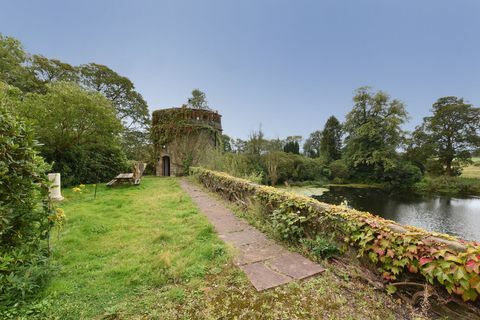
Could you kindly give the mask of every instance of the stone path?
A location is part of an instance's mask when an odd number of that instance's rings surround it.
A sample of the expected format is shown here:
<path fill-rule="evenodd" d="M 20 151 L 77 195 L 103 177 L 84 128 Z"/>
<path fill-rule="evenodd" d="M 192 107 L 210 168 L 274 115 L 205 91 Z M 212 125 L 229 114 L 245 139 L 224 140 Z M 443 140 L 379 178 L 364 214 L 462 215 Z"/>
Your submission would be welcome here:
<path fill-rule="evenodd" d="M 297 253 L 293 253 L 269 239 L 261 232 L 251 226 L 246 222 L 238 218 L 218 200 L 203 191 L 198 187 L 182 179 L 180 182 L 181 187 L 188 193 L 204 215 L 206 215 L 209 220 L 213 225 L 221 238 L 238 250 L 238 254 L 235 259 L 235 264 L 239 266 L 246 274 L 253 285 L 259 291 L 264 290 L 288 283 L 295 280 L 299 280 L 307 278 L 323 272 L 324 268 Z"/>

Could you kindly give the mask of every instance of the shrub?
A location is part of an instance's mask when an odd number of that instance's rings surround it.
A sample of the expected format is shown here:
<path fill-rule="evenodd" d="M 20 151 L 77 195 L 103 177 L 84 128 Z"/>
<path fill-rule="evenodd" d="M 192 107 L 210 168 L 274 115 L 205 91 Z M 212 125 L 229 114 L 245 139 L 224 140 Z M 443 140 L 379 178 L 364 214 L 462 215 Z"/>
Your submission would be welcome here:
<path fill-rule="evenodd" d="M 12 115 L 0 106 L 0 241 L 0 304 L 11 304 L 35 292 L 46 278 L 48 262 L 48 238 L 54 215 L 51 209 L 48 194 L 48 181 L 45 174 L 48 167 L 37 152 L 38 144 L 34 137 L 34 133 L 28 124 L 17 117 Z"/>
<path fill-rule="evenodd" d="M 403 189 L 412 187 L 415 183 L 421 180 L 422 176 L 421 170 L 416 166 L 408 162 L 398 161 L 396 166 L 387 169 L 384 173 L 384 179 L 389 183 L 391 187 Z"/>
<path fill-rule="evenodd" d="M 335 242 L 319 235 L 315 239 L 303 238 L 301 241 L 302 246 L 313 253 L 317 257 L 325 259 L 329 259 L 341 253 Z"/>
<path fill-rule="evenodd" d="M 342 160 L 335 160 L 329 165 L 330 173 L 330 178 L 337 182 L 342 182 L 349 177 L 349 170 L 347 164 Z"/>
<path fill-rule="evenodd" d="M 58 160 L 53 163 L 53 171 L 62 173 L 62 184 L 66 186 L 77 185 L 81 183 L 86 183 L 90 184 L 109 180 L 121 172 L 130 171 L 131 169 L 125 156 L 121 149 L 115 145 L 93 145 L 89 146 L 78 146 L 67 149 L 50 156 L 49 158 Z"/>

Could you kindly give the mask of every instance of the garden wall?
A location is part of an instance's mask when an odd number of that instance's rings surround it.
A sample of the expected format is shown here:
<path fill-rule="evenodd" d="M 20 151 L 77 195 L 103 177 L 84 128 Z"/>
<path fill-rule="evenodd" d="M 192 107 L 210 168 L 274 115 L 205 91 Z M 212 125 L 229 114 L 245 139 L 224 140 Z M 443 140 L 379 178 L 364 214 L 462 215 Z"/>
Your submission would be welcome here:
<path fill-rule="evenodd" d="M 401 275 L 409 272 L 421 275 L 431 284 L 441 284 L 448 292 L 462 296 L 464 301 L 476 301 L 480 294 L 480 243 L 469 242 L 447 235 L 430 232 L 414 227 L 401 225 L 393 221 L 345 207 L 326 204 L 309 197 L 294 194 L 271 187 L 260 185 L 222 173 L 196 167 L 191 169 L 191 173 L 208 189 L 221 195 L 228 200 L 239 204 L 246 208 L 252 208 L 259 205 L 267 216 L 282 216 L 285 226 L 291 237 L 289 240 L 295 241 L 305 237 L 311 238 L 320 233 L 331 235 L 358 251 L 361 256 L 366 256 L 377 265 L 384 278 L 389 281 L 394 281 Z"/>

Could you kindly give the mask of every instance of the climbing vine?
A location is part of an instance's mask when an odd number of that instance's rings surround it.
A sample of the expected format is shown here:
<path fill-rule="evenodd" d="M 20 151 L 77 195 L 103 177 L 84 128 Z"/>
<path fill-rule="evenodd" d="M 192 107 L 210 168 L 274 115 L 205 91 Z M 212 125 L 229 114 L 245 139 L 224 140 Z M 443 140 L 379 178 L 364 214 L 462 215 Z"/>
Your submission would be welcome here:
<path fill-rule="evenodd" d="M 272 216 L 273 221 L 278 224 L 282 235 L 287 239 L 297 241 L 303 238 L 315 238 L 319 233 L 335 234 L 339 240 L 356 249 L 359 255 L 368 257 L 377 266 L 385 281 L 394 282 L 403 274 L 410 273 L 422 275 L 429 283 L 442 285 L 449 293 L 460 295 L 464 301 L 476 301 L 480 294 L 480 244 L 476 242 L 468 242 L 448 235 L 428 232 L 411 226 L 403 226 L 386 219 L 340 206 L 329 205 L 308 197 L 293 194 L 270 187 L 258 185 L 243 179 L 232 177 L 226 174 L 199 168 L 191 168 L 191 172 L 209 189 L 222 195 L 229 200 L 247 207 L 258 201 L 266 214 Z"/>
<path fill-rule="evenodd" d="M 219 143 L 221 140 L 220 133 L 218 129 L 204 121 L 195 121 L 192 117 L 193 110 L 184 106 L 180 108 L 176 108 L 154 111 L 152 119 L 152 126 L 151 133 L 152 139 L 156 147 L 165 145 L 173 141 L 176 137 L 185 136 L 202 131 L 208 131 L 217 136 L 216 138 Z"/>

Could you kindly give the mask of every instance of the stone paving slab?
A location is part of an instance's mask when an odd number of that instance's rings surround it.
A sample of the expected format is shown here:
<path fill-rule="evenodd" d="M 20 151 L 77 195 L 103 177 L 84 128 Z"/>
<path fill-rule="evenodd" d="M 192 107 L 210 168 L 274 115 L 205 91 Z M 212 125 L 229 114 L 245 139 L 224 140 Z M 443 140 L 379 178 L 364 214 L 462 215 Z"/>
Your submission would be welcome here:
<path fill-rule="evenodd" d="M 324 268 L 299 254 L 291 252 L 279 245 L 243 220 L 235 216 L 223 203 L 182 178 L 180 185 L 190 196 L 202 212 L 214 226 L 220 238 L 234 247 L 238 253 L 234 261 L 246 274 L 252 284 L 259 292 L 271 288 L 293 281 L 307 278 L 323 272 Z"/>
<path fill-rule="evenodd" d="M 284 252 L 284 249 L 271 240 L 268 240 L 262 243 L 255 243 L 241 247 L 237 256 L 236 256 L 234 261 L 236 265 L 241 265 L 264 261 L 278 256 Z"/>
<path fill-rule="evenodd" d="M 284 284 L 291 282 L 292 278 L 282 274 L 273 271 L 269 268 L 262 262 L 253 263 L 241 266 L 240 267 L 246 274 L 249 279 L 257 291 L 261 291 Z"/>
<path fill-rule="evenodd" d="M 267 261 L 267 265 L 276 271 L 287 275 L 293 278 L 298 280 L 307 278 L 324 271 L 324 268 L 317 264 L 305 258 L 299 254 L 290 252 L 285 254 L 275 257 Z"/>

